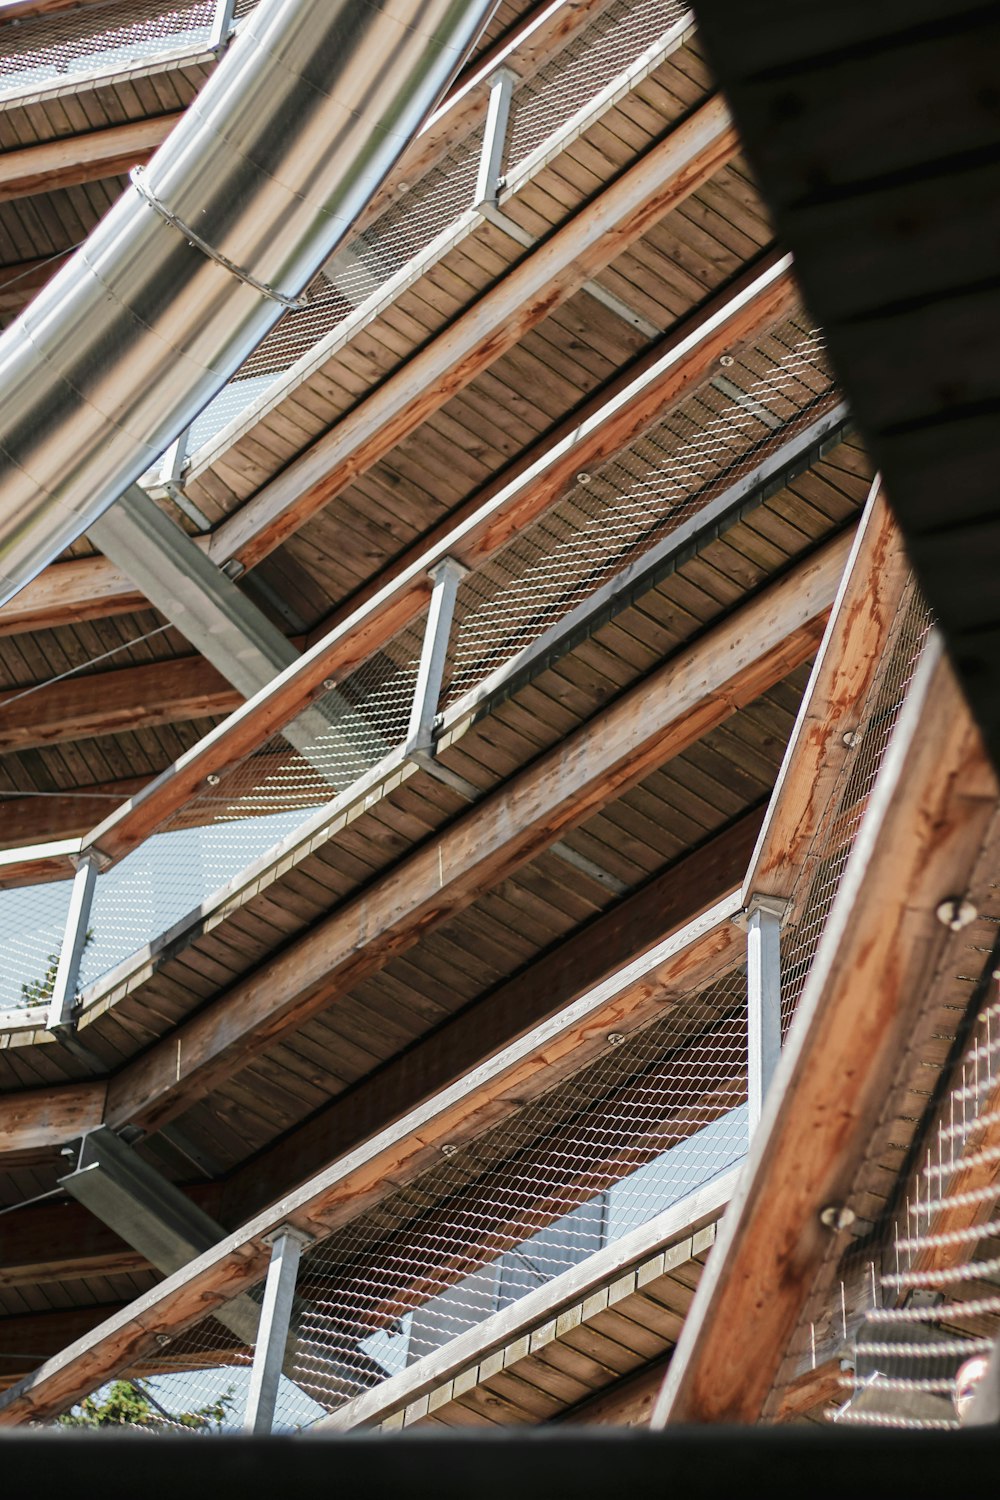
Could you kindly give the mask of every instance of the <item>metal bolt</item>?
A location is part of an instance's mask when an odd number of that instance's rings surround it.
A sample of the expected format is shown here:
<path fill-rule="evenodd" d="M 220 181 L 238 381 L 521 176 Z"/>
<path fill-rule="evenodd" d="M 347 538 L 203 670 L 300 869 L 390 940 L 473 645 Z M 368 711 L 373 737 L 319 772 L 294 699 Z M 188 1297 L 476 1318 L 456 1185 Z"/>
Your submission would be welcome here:
<path fill-rule="evenodd" d="M 719 362 L 721 366 L 727 368 L 733 366 L 735 362 L 734 357 L 730 355 L 721 355 Z"/>
<path fill-rule="evenodd" d="M 838 1231 L 848 1228 L 855 1222 L 856 1218 L 855 1212 L 845 1205 L 834 1204 L 823 1208 L 820 1213 L 820 1221 L 826 1227 L 834 1231 Z"/>
<path fill-rule="evenodd" d="M 582 485 L 588 485 L 591 481 L 591 477 L 590 473 L 584 471 L 577 474 L 577 482 Z"/>
<path fill-rule="evenodd" d="M 410 185 L 407 181 L 400 181 L 397 185 L 397 193 L 404 194 L 409 191 Z"/>
<path fill-rule="evenodd" d="M 207 784 L 213 787 L 220 785 L 221 778 L 217 773 L 209 773 L 206 778 Z"/>
<path fill-rule="evenodd" d="M 608 1044 L 613 1047 L 617 1047 L 625 1043 L 626 1038 L 624 1034 L 619 1032 L 613 1032 L 607 1035 Z"/>
<path fill-rule="evenodd" d="M 978 913 L 976 906 L 967 899 L 959 897 L 952 897 L 944 900 L 936 907 L 936 914 L 939 921 L 953 932 L 958 932 L 976 920 Z"/>
<path fill-rule="evenodd" d="M 858 731 L 846 731 L 842 736 L 843 744 L 848 748 L 853 748 L 859 738 Z"/>
<path fill-rule="evenodd" d="M 441 1146 L 441 1154 L 446 1157 L 452 1157 L 456 1155 L 459 1149 L 458 1146 L 452 1143 L 447 1143 Z"/>
<path fill-rule="evenodd" d="M 336 686 L 336 681 L 333 679 L 324 679 L 322 685 L 326 691 L 332 691 Z"/>
<path fill-rule="evenodd" d="M 170 1344 L 172 1340 L 172 1336 L 164 1332 L 160 1332 L 155 1335 L 155 1341 L 160 1347 L 164 1347 Z"/>

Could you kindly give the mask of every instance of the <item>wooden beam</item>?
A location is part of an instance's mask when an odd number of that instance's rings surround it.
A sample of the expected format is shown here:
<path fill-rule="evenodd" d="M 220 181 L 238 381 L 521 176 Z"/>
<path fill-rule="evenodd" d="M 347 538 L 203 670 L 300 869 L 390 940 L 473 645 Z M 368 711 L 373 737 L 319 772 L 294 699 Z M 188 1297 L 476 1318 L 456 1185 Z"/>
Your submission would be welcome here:
<path fill-rule="evenodd" d="M 110 1318 L 94 1339 L 85 1337 L 33 1372 L 19 1389 L 0 1401 L 0 1427 L 61 1410 L 126 1366 L 157 1354 L 156 1331 L 178 1333 L 263 1278 L 269 1258 L 270 1233 L 279 1222 L 288 1222 L 320 1238 L 328 1236 L 439 1161 L 443 1143 L 463 1144 L 518 1110 L 605 1046 L 607 1030 L 634 1019 L 634 1007 L 645 983 L 663 998 L 689 990 L 692 970 L 721 929 L 731 941 L 732 899 L 670 937 L 493 1058 L 327 1168 L 277 1205 Z M 727 1176 L 688 1197 L 703 1218 L 714 1218 L 732 1186 Z M 627 1258 L 627 1241 L 620 1241 L 609 1253 Z"/>
<path fill-rule="evenodd" d="M 148 775 L 82 786 L 64 792 L 52 790 L 35 793 L 22 789 L 0 792 L 0 849 L 19 849 L 57 839 L 79 837 L 92 827 L 101 810 L 115 807 L 141 790 L 152 777 Z M 0 887 L 4 881 L 0 867 Z"/>
<path fill-rule="evenodd" d="M 408 589 L 441 555 L 459 555 L 470 568 L 490 555 L 490 538 L 497 535 L 501 513 L 510 510 L 509 536 L 532 520 L 573 480 L 582 463 L 591 466 L 617 453 L 661 414 L 665 404 L 677 399 L 712 371 L 720 356 L 750 341 L 767 323 L 782 315 L 794 301 L 795 291 L 787 261 L 771 257 L 687 319 L 624 372 L 613 377 L 582 404 L 423 537 L 311 633 L 310 646 L 357 618 L 364 606 L 398 588 Z M 101 555 L 52 564 L 0 609 L 0 635 L 50 628 L 88 618 L 101 618 L 143 607 L 144 599 L 128 578 Z M 423 590 L 412 614 L 419 612 L 427 595 Z M 208 537 L 195 540 L 207 549 Z"/>
<path fill-rule="evenodd" d="M 793 898 L 809 850 L 849 751 L 844 737 L 857 728 L 860 708 L 878 670 L 911 572 L 900 535 L 877 478 L 868 502 L 817 659 L 788 744 L 763 827 L 744 881 L 744 903 L 755 893 Z"/>
<path fill-rule="evenodd" d="M 134 165 L 145 163 L 182 117 L 183 112 L 179 111 L 151 118 L 128 122 L 103 129 L 5 152 L 0 157 L 0 203 L 50 192 L 125 173 Z"/>
<path fill-rule="evenodd" d="M 572 1002 L 583 998 L 597 983 L 690 925 L 736 889 L 760 822 L 761 810 L 754 810 L 545 955 L 522 974 L 502 985 L 232 1174 L 225 1182 L 186 1189 L 195 1200 L 223 1224 L 238 1225 L 401 1117 Z M 134 1254 L 74 1203 L 44 1204 L 20 1210 L 4 1234 L 0 1285 L 111 1273 L 124 1268 L 123 1253 Z M 723 922 L 690 939 L 684 950 L 683 968 L 661 972 L 658 983 L 682 977 L 687 990 L 740 959 L 743 940 L 731 923 Z M 13 1148 L 26 1137 L 34 1092 L 0 1097 L 0 1157 L 6 1156 L 8 1129 Z M 617 1025 L 625 998 L 631 1025 L 662 1009 L 659 990 L 645 982 L 615 1000 L 616 1011 L 598 1018 L 605 1031 Z M 72 1125 L 41 1096 L 48 1117 L 35 1122 L 31 1143 L 58 1147 L 85 1127 Z M 104 1084 L 99 1097 L 80 1095 L 89 1123 L 102 1115 Z M 45 1136 L 48 1125 L 62 1133 Z M 134 1268 L 147 1265 L 137 1256 Z"/>
<path fill-rule="evenodd" d="M 291 536 L 345 487 L 372 466 L 579 289 L 588 280 L 728 163 L 739 148 L 723 99 L 717 97 L 698 108 L 490 288 L 472 306 L 343 417 L 213 534 L 209 555 L 219 562 L 235 557 L 246 567 L 253 566 Z"/>
<path fill-rule="evenodd" d="M 590 465 L 628 441 L 652 421 L 664 402 L 696 382 L 726 348 L 779 314 L 794 293 L 786 262 L 773 264 L 687 338 L 673 345 L 590 419 L 584 421 L 532 465 L 436 541 L 370 597 L 344 615 L 333 630 L 156 780 L 146 790 L 92 831 L 86 842 L 108 860 L 119 860 L 184 805 L 206 777 L 255 750 L 323 692 L 327 681 L 342 679 L 418 615 L 429 598 L 429 569 L 444 557 L 454 556 L 471 568 L 484 561 L 540 513 L 586 461 Z"/>
<path fill-rule="evenodd" d="M 210 1091 L 214 1084 L 413 943 L 471 903 L 486 890 L 778 682 L 814 652 L 846 560 L 850 537 L 841 535 L 628 692 L 610 708 L 468 812 L 428 849 L 418 849 L 365 894 L 351 901 L 123 1070 L 111 1084 L 107 1117 L 110 1124 L 138 1123 L 153 1129 Z"/>
<path fill-rule="evenodd" d="M 922 662 L 892 739 L 813 964 L 745 1172 L 689 1316 L 657 1409 L 656 1422 L 758 1420 L 818 1270 L 830 1250 L 830 1232 L 819 1218 L 825 1206 L 844 1204 L 872 1134 L 896 1060 L 919 1014 L 923 993 L 949 935 L 934 913 L 943 897 L 965 889 L 997 805 L 998 788 L 978 734 L 935 637 Z"/>
<path fill-rule="evenodd" d="M 220 1216 L 224 1223 L 239 1223 L 328 1165 L 331 1160 L 388 1125 L 582 995 L 614 971 L 693 920 L 737 888 L 762 817 L 755 809 L 608 911 L 601 914 L 518 975 L 487 994 L 316 1114 L 307 1122 L 242 1166 L 226 1183 Z M 696 987 L 700 967 L 705 977 L 719 971 L 729 953 L 738 958 L 744 941 L 723 927 L 686 957 L 689 984 Z M 631 999 L 634 1022 L 645 1002 L 638 992 Z"/>
<path fill-rule="evenodd" d="M 0 1095 L 0 1138 L 5 1156 L 50 1148 L 63 1144 L 87 1130 L 95 1128 L 103 1122 L 107 1086 L 102 1082 L 88 1082 Z"/>
<path fill-rule="evenodd" d="M 842 1402 L 846 1396 L 840 1358 L 831 1358 L 823 1361 L 814 1368 L 804 1372 L 784 1389 L 774 1418 L 778 1423 L 792 1422 L 824 1409 L 832 1402 Z"/>
<path fill-rule="evenodd" d="M 170 659 L 96 674 L 84 674 L 45 685 L 23 697 L 23 689 L 0 691 L 0 754 L 18 751 L 158 725 L 226 714 L 243 703 L 243 697 L 200 656 Z"/>

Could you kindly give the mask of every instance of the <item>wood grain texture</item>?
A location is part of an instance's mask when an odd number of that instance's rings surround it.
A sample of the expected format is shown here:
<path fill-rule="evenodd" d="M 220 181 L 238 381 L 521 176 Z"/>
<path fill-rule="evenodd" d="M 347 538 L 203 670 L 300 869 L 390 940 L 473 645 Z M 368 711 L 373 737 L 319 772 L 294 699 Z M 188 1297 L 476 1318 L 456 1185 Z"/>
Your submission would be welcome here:
<path fill-rule="evenodd" d="M 723 1237 L 697 1298 L 657 1409 L 657 1423 L 758 1419 L 817 1269 L 827 1253 L 829 1233 L 818 1216 L 825 1205 L 842 1203 L 877 1117 L 895 1057 L 917 1013 L 926 979 L 948 934 L 933 914 L 944 895 L 964 889 L 996 807 L 997 787 L 977 731 L 936 642 L 926 655 L 896 729 L 813 964 L 741 1187 L 724 1224 Z"/>

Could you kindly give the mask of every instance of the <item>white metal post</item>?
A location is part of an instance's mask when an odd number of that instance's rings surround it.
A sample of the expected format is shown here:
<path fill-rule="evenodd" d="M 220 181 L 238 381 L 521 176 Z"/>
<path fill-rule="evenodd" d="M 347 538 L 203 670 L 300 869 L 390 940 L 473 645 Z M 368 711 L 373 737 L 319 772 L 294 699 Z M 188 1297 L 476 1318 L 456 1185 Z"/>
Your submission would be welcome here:
<path fill-rule="evenodd" d="M 235 7 L 235 0 L 216 0 L 216 8 L 209 40 L 209 50 L 216 51 L 221 51 L 226 47 L 233 29 L 233 15 Z"/>
<path fill-rule="evenodd" d="M 95 858 L 86 854 L 79 860 L 73 882 L 61 949 L 48 1010 L 47 1030 L 74 1025 L 73 1009 L 78 985 L 80 963 L 87 939 L 87 933 L 98 868 Z"/>
<path fill-rule="evenodd" d="M 435 726 L 459 584 L 469 570 L 454 558 L 443 559 L 429 570 L 433 586 L 416 681 L 406 744 L 406 755 L 421 762 L 433 755 Z"/>
<path fill-rule="evenodd" d="M 511 98 L 517 75 L 508 67 L 500 67 L 489 80 L 490 94 L 473 206 L 480 208 L 487 204 L 497 204 L 503 177 Z"/>
<path fill-rule="evenodd" d="M 285 1224 L 269 1237 L 272 1249 L 260 1315 L 244 1418 L 244 1430 L 255 1435 L 269 1434 L 272 1429 L 281 1372 L 284 1361 L 294 1300 L 296 1280 L 302 1247 L 310 1242 L 309 1236 Z"/>
<path fill-rule="evenodd" d="M 781 991 L 780 930 L 788 908 L 787 900 L 754 893 L 747 906 L 744 921 L 747 938 L 748 1049 L 748 1132 L 751 1140 L 760 1122 L 764 1101 L 779 1060 L 781 1048 Z"/>

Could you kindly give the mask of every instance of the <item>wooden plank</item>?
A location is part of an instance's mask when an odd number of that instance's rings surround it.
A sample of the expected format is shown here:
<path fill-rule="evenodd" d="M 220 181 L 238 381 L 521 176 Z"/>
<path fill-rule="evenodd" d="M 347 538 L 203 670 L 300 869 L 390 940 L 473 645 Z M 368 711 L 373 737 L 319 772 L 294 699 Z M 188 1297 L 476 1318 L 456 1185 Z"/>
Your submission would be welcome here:
<path fill-rule="evenodd" d="M 717 97 L 695 112 L 481 296 L 477 302 L 391 376 L 217 530 L 209 550 L 214 560 L 235 557 L 249 568 L 288 538 L 350 482 L 369 468 L 548 315 L 646 229 L 682 201 L 734 155 L 738 145 L 723 102 Z"/>
<path fill-rule="evenodd" d="M 657 1409 L 656 1422 L 758 1420 L 817 1271 L 828 1253 L 830 1232 L 820 1221 L 824 1206 L 844 1204 L 858 1163 L 863 1159 L 897 1055 L 915 1022 L 929 977 L 950 936 L 934 914 L 944 895 L 964 890 L 997 805 L 998 788 L 979 737 L 935 637 L 926 653 L 900 717 L 814 961 L 754 1144 L 750 1161 L 689 1317 Z"/>
<path fill-rule="evenodd" d="M 571 1424 L 584 1424 L 591 1426 L 647 1427 L 669 1362 L 670 1354 L 649 1362 L 634 1373 L 625 1377 L 566 1411 L 560 1419 Z"/>
<path fill-rule="evenodd" d="M 21 689 L 0 692 L 0 754 L 172 723 L 227 714 L 245 700 L 202 656 L 169 659 L 105 672 L 82 674 L 44 685 L 24 696 Z"/>
<path fill-rule="evenodd" d="M 558 1010 L 578 998 L 620 966 L 637 957 L 724 898 L 740 879 L 761 815 L 755 810 L 605 914 L 599 916 L 525 970 L 446 1022 L 351 1091 L 349 1098 L 336 1101 L 232 1175 L 225 1187 L 223 1222 L 241 1221 L 413 1107 Z M 685 960 L 686 983 L 696 988 L 700 963 L 706 977 L 725 966 L 727 950 L 735 956 L 742 950 L 742 940 L 732 941 L 736 929 L 722 925 L 703 941 L 701 959 L 690 949 Z M 660 1003 L 642 986 L 629 994 L 626 1008 L 630 1024 L 639 1023 L 648 1007 Z M 600 1022 L 600 1030 L 612 1031 L 619 1022 L 618 999 Z"/>
<path fill-rule="evenodd" d="M 311 702 L 330 678 L 342 678 L 417 616 L 429 598 L 428 570 L 445 556 L 454 556 L 471 568 L 485 561 L 547 507 L 575 476 L 581 463 L 593 464 L 621 448 L 655 419 L 663 404 L 700 379 L 722 351 L 778 315 L 794 292 L 786 264 L 778 261 L 686 337 L 671 345 L 657 361 L 617 392 L 608 404 L 573 428 L 532 465 L 432 542 L 363 602 L 341 616 L 333 629 L 259 694 L 121 810 L 94 829 L 89 840 L 105 858 L 118 859 L 143 840 L 202 785 L 203 778 L 249 753 Z"/>
<path fill-rule="evenodd" d="M 845 534 L 827 545 L 617 701 L 594 725 L 586 725 L 451 826 L 433 848 L 419 849 L 365 893 L 287 949 L 121 1073 L 110 1088 L 108 1123 L 142 1122 L 148 1128 L 187 1107 L 224 1076 L 426 933 L 472 902 L 489 887 L 757 697 L 813 653 L 845 561 L 850 538 Z"/>
<path fill-rule="evenodd" d="M 313 1179 L 305 1188 L 282 1199 L 276 1213 L 259 1217 L 107 1321 L 95 1338 L 84 1337 L 26 1378 L 19 1388 L 0 1400 L 0 1427 L 60 1411 L 125 1366 L 157 1353 L 157 1332 L 179 1332 L 263 1278 L 269 1257 L 269 1234 L 277 1222 L 292 1222 L 321 1239 L 357 1215 L 388 1189 L 395 1189 L 437 1158 L 441 1143 L 480 1133 L 498 1097 L 513 1089 L 520 1098 L 520 1077 L 540 1072 L 545 1079 L 557 1050 L 576 1046 L 591 1032 L 587 1017 L 604 998 L 600 995 L 570 1008 L 558 1021 L 547 1023 L 475 1073 L 439 1093 L 436 1098 Z M 619 1274 L 632 1260 L 647 1258 L 652 1248 L 715 1218 L 731 1189 L 734 1174 L 713 1181 L 581 1267 L 575 1267 L 553 1292 L 579 1297 L 604 1276 Z M 541 1322 L 536 1305 L 551 1289 L 544 1287 L 518 1305 L 533 1322 Z M 680 934 L 675 949 L 683 953 L 686 941 Z"/>
<path fill-rule="evenodd" d="M 743 895 L 746 903 L 754 892 L 792 898 L 810 845 L 849 750 L 844 737 L 857 727 L 859 708 L 878 671 L 910 572 L 899 531 L 876 479 L 794 728 L 789 740 L 759 840 L 747 872 Z"/>
<path fill-rule="evenodd" d="M 704 1187 L 696 1189 L 668 1209 L 613 1244 L 607 1246 L 457 1337 L 404 1371 L 349 1402 L 316 1424 L 317 1429 L 344 1431 L 374 1423 L 436 1389 L 471 1366 L 478 1365 L 478 1382 L 482 1381 L 484 1360 L 574 1303 L 578 1327 L 586 1326 L 586 1304 L 580 1302 L 652 1252 L 714 1218 L 728 1199 L 737 1174 L 731 1171 Z M 4 1421 L 4 1409 L 0 1405 L 0 1426 Z"/>
<path fill-rule="evenodd" d="M 0 203 L 37 194 L 45 193 L 120 174 L 137 164 L 145 163 L 182 117 L 183 111 L 146 119 L 130 121 L 104 129 L 6 152 L 0 155 Z"/>

